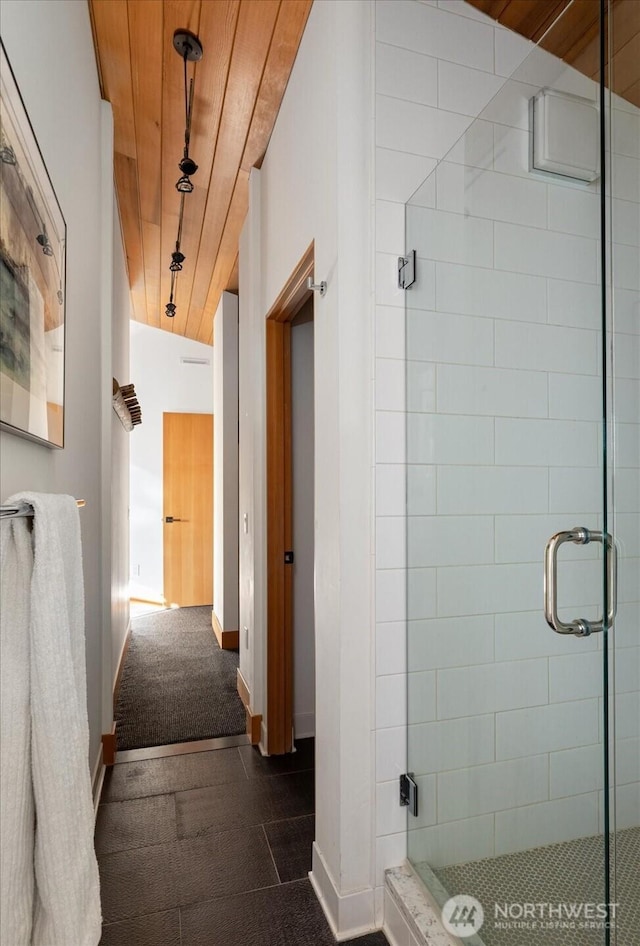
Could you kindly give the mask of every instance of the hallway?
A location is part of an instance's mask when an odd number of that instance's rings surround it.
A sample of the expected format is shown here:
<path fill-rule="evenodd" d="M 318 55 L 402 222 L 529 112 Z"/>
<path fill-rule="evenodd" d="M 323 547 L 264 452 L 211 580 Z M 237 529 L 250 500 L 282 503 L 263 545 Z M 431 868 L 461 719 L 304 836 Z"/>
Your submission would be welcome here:
<path fill-rule="evenodd" d="M 134 617 L 131 623 L 131 634 L 123 663 L 115 704 L 115 718 L 118 728 L 118 749 L 129 750 L 244 734 L 246 729 L 245 710 L 237 691 L 238 653 L 221 649 L 211 628 L 211 605 L 160 610 Z"/>
<path fill-rule="evenodd" d="M 311 848 L 314 835 L 314 740 L 301 740 L 294 755 L 266 758 L 250 745 L 117 764 L 107 772 L 97 819 L 96 842 L 101 878 L 104 930 L 100 946 L 331 946 L 335 942 L 307 876 L 311 866 Z M 350 941 L 358 946 L 386 946 L 385 935 L 379 932 Z"/>

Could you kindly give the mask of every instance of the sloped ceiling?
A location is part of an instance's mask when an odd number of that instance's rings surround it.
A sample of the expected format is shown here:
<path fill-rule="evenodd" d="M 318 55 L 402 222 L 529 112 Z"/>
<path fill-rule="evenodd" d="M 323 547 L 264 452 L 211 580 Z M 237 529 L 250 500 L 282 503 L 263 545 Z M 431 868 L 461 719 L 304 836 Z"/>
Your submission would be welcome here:
<path fill-rule="evenodd" d="M 113 105 L 115 132 L 115 174 L 135 320 L 211 344 L 213 317 L 223 290 L 237 291 L 238 239 L 248 206 L 248 180 L 250 168 L 261 165 L 313 0 L 89 0 L 103 96 Z M 594 79 L 598 77 L 599 0 L 467 0 L 471 5 L 537 43 L 561 13 L 561 19 L 542 41 L 542 46 Z M 183 65 L 172 44 L 174 30 L 184 28 L 198 34 L 204 48 L 203 60 L 195 65 L 195 96 L 190 154 L 200 166 L 193 178 L 195 189 L 186 199 L 182 250 L 187 258 L 178 280 L 176 317 L 168 320 L 164 313 L 170 290 L 169 264 L 176 238 L 180 197 L 175 188 L 184 135 Z M 640 107 L 640 0 L 614 0 L 608 21 L 613 54 L 609 75 L 612 89 Z"/>
<path fill-rule="evenodd" d="M 599 76 L 599 26 L 600 0 L 503 0 L 466 0 L 473 6 L 512 30 L 537 43 L 542 39 L 541 46 L 593 79 Z M 607 62 L 607 84 L 616 93 L 640 108 L 640 0 L 613 0 L 608 9 L 607 24 L 607 47 L 611 46 L 611 63 Z M 549 29 L 562 13 L 561 18 L 553 28 Z"/>
<path fill-rule="evenodd" d="M 122 224 L 135 320 L 211 344 L 213 318 L 222 290 L 237 291 L 237 261 L 239 234 L 247 211 L 249 170 L 263 160 L 313 0 L 89 0 L 102 93 L 112 105 L 114 116 L 116 187 Z M 187 259 L 177 281 L 176 318 L 168 319 L 163 312 L 169 299 L 171 252 L 175 249 L 180 197 L 174 186 L 180 174 L 178 163 L 183 154 L 185 111 L 182 60 L 173 48 L 173 31 L 186 28 L 199 36 L 205 53 L 195 66 L 195 93 L 190 153 L 200 168 L 193 177 L 194 192 L 186 197 L 181 249 Z"/>

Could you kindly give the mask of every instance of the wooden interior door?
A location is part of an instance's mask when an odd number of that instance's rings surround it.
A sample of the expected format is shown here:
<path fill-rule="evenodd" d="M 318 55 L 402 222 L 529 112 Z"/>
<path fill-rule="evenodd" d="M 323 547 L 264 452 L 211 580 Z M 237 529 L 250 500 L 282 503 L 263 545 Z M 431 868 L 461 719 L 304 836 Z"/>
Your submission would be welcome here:
<path fill-rule="evenodd" d="M 163 413 L 163 476 L 164 596 L 167 603 L 181 606 L 212 605 L 213 599 L 213 415 L 194 413 Z"/>
<path fill-rule="evenodd" d="M 291 406 L 290 323 L 268 320 L 266 326 L 267 366 L 267 578 L 268 585 L 267 604 L 268 633 L 267 638 L 267 666 L 268 670 L 267 711 L 268 750 L 271 755 L 292 751 L 293 673 L 292 636 L 292 616 L 293 610 L 291 565 L 285 562 L 285 554 L 292 546 L 292 507 Z"/>

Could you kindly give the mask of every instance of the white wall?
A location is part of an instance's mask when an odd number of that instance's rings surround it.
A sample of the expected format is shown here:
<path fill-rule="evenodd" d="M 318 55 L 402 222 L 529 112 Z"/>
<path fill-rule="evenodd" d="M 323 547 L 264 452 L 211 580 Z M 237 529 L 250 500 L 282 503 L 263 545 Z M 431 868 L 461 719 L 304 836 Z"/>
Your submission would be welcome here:
<path fill-rule="evenodd" d="M 378 884 L 383 866 L 405 856 L 405 816 L 397 807 L 397 776 L 405 767 L 407 677 L 403 641 L 408 607 L 410 664 L 411 766 L 418 774 L 424 803 L 411 837 L 411 857 L 436 866 L 597 832 L 602 816 L 598 697 L 600 692 L 598 639 L 559 638 L 547 627 L 541 614 L 541 556 L 547 537 L 579 521 L 597 529 L 600 504 L 597 187 L 579 189 L 533 178 L 528 171 L 528 98 L 545 85 L 594 98 L 594 84 L 544 53 L 535 53 L 492 103 L 412 201 L 405 244 L 403 203 L 456 139 L 532 47 L 461 3 L 378 2 L 376 39 L 377 281 L 376 303 L 377 667 Z M 616 502 L 631 514 L 616 530 L 625 548 L 617 638 L 626 668 L 618 701 L 628 763 L 618 802 L 623 824 L 638 818 L 637 690 L 638 651 L 630 629 L 637 626 L 638 550 L 629 533 L 638 527 L 637 420 L 638 203 L 639 126 L 637 109 L 617 101 L 618 155 L 613 158 L 618 220 L 628 224 L 614 253 L 618 338 L 618 409 L 629 425 L 618 433 L 629 467 L 616 475 Z M 593 547 L 574 549 L 561 578 L 567 618 L 596 617 L 600 571 Z M 405 295 L 394 289 L 396 257 L 407 248 L 418 249 L 418 283 L 407 295 L 409 399 L 405 404 Z M 407 561 L 404 511 L 405 461 L 410 464 Z M 409 600 L 405 595 L 405 567 L 409 565 Z"/>
<path fill-rule="evenodd" d="M 215 426 L 214 435 L 214 594 L 213 610 L 223 631 L 238 631 L 238 383 L 238 299 L 236 295 L 224 291 L 215 316 L 213 357 Z"/>
<path fill-rule="evenodd" d="M 105 175 L 100 93 L 87 5 L 70 0 L 25 3 L 3 0 L 0 6 L 2 38 L 68 227 L 66 306 L 66 392 L 65 449 L 52 450 L 0 432 L 0 469 L 3 497 L 24 489 L 69 493 L 88 502 L 81 513 L 85 590 L 88 713 L 90 730 L 90 758 L 93 765 L 100 751 L 100 735 L 106 725 L 104 695 L 110 683 L 111 666 L 106 666 L 103 655 L 111 649 L 111 630 L 104 618 L 110 607 L 111 585 L 105 581 L 103 531 L 110 528 L 111 510 L 102 503 L 102 446 L 111 393 L 102 382 L 111 371 L 110 347 L 104 344 L 103 330 L 109 336 L 111 321 L 104 325 L 101 316 L 101 291 L 105 249 L 111 246 L 111 232 L 106 233 L 101 187 Z M 118 306 L 112 311 L 113 324 L 118 327 L 128 319 L 128 306 L 121 292 L 117 292 Z M 75 54 L 60 56 L 60 50 L 68 47 L 71 39 Z M 114 277 L 121 287 L 122 269 Z M 25 42 L 29 47 L 29 55 L 25 57 Z"/>
<path fill-rule="evenodd" d="M 240 247 L 240 516 L 247 512 L 250 532 L 240 535 L 240 623 L 249 627 L 249 647 L 241 646 L 241 670 L 251 688 L 253 712 L 264 712 L 264 538 L 265 534 L 264 453 L 265 404 L 264 389 L 265 316 L 312 240 L 315 244 L 315 276 L 328 282 L 327 295 L 315 303 L 315 376 L 320 386 L 315 415 L 315 480 L 316 668 L 317 677 L 316 734 L 317 825 L 313 877 L 334 925 L 342 932 L 371 928 L 375 922 L 372 884 L 371 625 L 371 500 L 369 487 L 372 461 L 371 319 L 370 200 L 371 148 L 371 4 L 330 0 L 313 6 L 262 169 L 250 175 L 250 207 Z"/>
<path fill-rule="evenodd" d="M 111 653 L 112 685 L 117 672 L 120 658 L 129 627 L 129 583 L 130 579 L 129 546 L 130 433 L 125 430 L 115 412 L 111 408 L 112 453 L 111 500 L 112 504 L 111 609 L 112 643 Z M 130 346 L 130 296 L 117 206 L 114 201 L 113 216 L 113 302 L 115 311 L 126 313 L 126 317 L 118 321 L 114 326 L 112 345 L 113 377 L 126 384 L 130 374 L 129 360 Z"/>
<path fill-rule="evenodd" d="M 102 724 L 104 732 L 111 732 L 113 717 L 113 691 L 121 657 L 129 628 L 129 432 L 124 429 L 112 407 L 111 398 L 104 397 L 102 403 L 102 448 L 101 461 L 102 483 L 102 565 L 103 587 L 111 590 L 110 599 L 105 593 L 102 604 L 103 637 L 102 644 L 103 677 L 102 684 Z M 102 244 L 101 257 L 100 316 L 102 364 L 101 387 L 103 391 L 112 390 L 114 377 L 123 383 L 129 374 L 129 326 L 131 304 L 117 200 L 114 191 L 114 136 L 113 115 L 110 103 L 103 101 L 101 105 L 101 236 Z"/>
<path fill-rule="evenodd" d="M 293 541 L 294 558 L 293 571 L 293 651 L 294 673 L 293 702 L 294 731 L 297 739 L 315 735 L 315 639 L 314 614 L 314 353 L 313 299 L 303 308 L 291 327 L 291 402 Z"/>
<path fill-rule="evenodd" d="M 250 693 L 250 706 L 252 713 L 266 713 L 265 681 L 266 677 L 266 452 L 264 411 L 265 371 L 264 338 L 261 310 L 261 171 L 252 169 L 249 181 L 249 211 L 240 237 L 239 304 L 239 518 L 241 525 L 239 536 L 239 608 L 240 642 L 239 668 Z"/>
<path fill-rule="evenodd" d="M 131 325 L 131 376 L 142 411 L 142 423 L 131 433 L 131 493 L 130 497 L 132 596 L 162 597 L 163 591 L 163 412 L 213 413 L 213 352 L 211 346 L 133 321 Z M 204 358 L 207 364 L 183 364 L 181 358 Z"/>

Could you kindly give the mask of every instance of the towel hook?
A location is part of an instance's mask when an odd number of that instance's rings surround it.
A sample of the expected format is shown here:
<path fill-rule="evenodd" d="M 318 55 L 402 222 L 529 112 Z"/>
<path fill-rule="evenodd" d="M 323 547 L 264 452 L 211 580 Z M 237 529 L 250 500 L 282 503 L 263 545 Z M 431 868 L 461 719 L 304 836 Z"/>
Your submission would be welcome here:
<path fill-rule="evenodd" d="M 327 289 L 327 282 L 323 280 L 318 284 L 313 283 L 313 276 L 308 276 L 306 286 L 309 291 L 318 291 L 321 297 L 325 296 Z"/>

